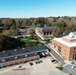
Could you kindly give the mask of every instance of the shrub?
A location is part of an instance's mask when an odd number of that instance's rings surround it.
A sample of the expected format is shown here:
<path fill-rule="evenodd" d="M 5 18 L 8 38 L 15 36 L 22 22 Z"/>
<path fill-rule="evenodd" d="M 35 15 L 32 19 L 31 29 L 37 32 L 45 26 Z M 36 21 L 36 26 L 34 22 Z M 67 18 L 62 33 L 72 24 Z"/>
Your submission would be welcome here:
<path fill-rule="evenodd" d="M 61 66 L 59 67 L 55 67 L 62 71 L 63 69 L 63 67 Z"/>
<path fill-rule="evenodd" d="M 68 75 L 73 75 L 71 73 Z"/>
<path fill-rule="evenodd" d="M 73 60 L 71 63 L 72 64 L 74 64 Z"/>

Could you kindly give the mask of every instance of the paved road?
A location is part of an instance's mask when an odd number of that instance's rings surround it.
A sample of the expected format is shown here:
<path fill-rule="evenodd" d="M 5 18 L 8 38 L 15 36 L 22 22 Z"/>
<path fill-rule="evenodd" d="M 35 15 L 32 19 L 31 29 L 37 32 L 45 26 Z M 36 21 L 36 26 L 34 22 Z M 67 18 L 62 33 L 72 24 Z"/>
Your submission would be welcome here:
<path fill-rule="evenodd" d="M 51 54 L 55 56 L 54 57 L 59 61 L 62 62 L 63 66 L 65 64 L 64 60 L 56 53 L 52 50 L 51 49 Z"/>
<path fill-rule="evenodd" d="M 55 51 L 51 50 L 51 54 L 59 61 L 63 64 L 62 65 L 66 64 L 64 61 Z M 49 48 L 50 48 L 52 47 L 47 44 L 44 44 L 46 43 L 37 36 L 38 40 L 42 43 Z"/>
<path fill-rule="evenodd" d="M 51 49 L 51 46 L 48 45 L 49 49 L 50 47 L 51 52 L 51 53 L 56 59 L 62 63 L 62 65 L 67 64 L 63 61 L 65 60 L 61 58 L 55 51 Z"/>
<path fill-rule="evenodd" d="M 63 72 L 70 74 L 71 72 L 72 75 L 76 75 L 76 68 L 72 69 L 72 67 L 71 69 L 72 65 L 68 65 L 64 67 Z"/>

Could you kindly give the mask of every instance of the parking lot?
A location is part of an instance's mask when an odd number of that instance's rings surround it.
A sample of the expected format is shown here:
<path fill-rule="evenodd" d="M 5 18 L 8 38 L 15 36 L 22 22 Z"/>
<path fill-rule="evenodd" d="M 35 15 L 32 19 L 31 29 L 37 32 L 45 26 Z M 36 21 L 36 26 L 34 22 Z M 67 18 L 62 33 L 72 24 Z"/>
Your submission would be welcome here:
<path fill-rule="evenodd" d="M 14 68 L 11 67 L 8 71 L 8 69 L 4 71 L 2 71 L 1 70 L 0 75 L 69 75 L 65 73 L 60 71 L 56 68 L 55 69 L 56 64 L 52 63 L 50 57 L 45 57 L 47 58 L 43 58 L 39 60 L 33 61 L 28 62 L 24 64 L 19 64 L 26 68 L 28 69 L 24 70 L 15 71 L 11 70 Z M 30 63 L 33 63 L 31 66 Z"/>
<path fill-rule="evenodd" d="M 72 75 L 76 75 L 76 67 L 74 68 L 71 67 L 74 65 L 66 65 L 63 70 L 63 72 L 70 74 L 71 72 Z"/>

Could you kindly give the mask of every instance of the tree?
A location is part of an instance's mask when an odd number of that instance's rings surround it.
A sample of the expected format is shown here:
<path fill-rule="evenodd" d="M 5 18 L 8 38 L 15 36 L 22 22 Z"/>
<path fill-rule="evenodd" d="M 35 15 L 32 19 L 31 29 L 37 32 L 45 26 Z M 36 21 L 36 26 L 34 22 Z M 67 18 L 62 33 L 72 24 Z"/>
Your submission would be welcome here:
<path fill-rule="evenodd" d="M 0 19 L 0 27 L 3 27 L 2 21 Z"/>

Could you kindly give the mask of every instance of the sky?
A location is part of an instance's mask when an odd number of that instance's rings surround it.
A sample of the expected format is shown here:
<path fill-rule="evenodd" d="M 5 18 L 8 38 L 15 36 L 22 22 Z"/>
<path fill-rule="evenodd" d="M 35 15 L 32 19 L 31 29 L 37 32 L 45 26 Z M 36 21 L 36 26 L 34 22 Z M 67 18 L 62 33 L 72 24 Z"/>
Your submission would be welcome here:
<path fill-rule="evenodd" d="M 0 0 L 0 18 L 23 18 L 38 17 L 46 17 L 55 16 L 53 17 L 62 16 L 76 16 L 76 0 Z"/>

